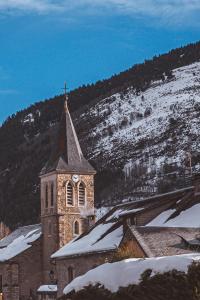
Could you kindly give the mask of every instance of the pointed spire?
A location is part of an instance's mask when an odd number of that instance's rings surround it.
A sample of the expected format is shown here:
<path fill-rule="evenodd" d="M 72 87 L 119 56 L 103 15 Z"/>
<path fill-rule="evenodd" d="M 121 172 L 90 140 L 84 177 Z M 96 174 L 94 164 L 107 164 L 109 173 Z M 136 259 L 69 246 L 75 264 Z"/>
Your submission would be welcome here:
<path fill-rule="evenodd" d="M 95 170 L 93 168 L 89 163 L 84 157 L 77 137 L 76 133 L 69 111 L 68 106 L 68 102 L 67 87 L 65 82 L 64 107 L 60 123 L 57 141 L 52 152 L 51 156 L 45 167 L 42 170 L 41 174 L 45 174 L 53 171 L 57 171 L 73 173 L 91 174 L 95 174 Z"/>
<path fill-rule="evenodd" d="M 67 88 L 67 84 L 65 81 L 64 85 L 64 89 L 65 93 L 64 94 L 65 98 L 64 103 L 64 111 L 67 112 L 68 110 L 68 99 Z"/>

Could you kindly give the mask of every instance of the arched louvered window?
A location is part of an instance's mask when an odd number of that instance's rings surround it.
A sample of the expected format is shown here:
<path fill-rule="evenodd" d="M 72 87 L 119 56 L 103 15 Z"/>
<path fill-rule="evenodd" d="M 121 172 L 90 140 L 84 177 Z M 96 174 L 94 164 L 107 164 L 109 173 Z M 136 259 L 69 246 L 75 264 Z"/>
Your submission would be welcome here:
<path fill-rule="evenodd" d="M 55 206 L 54 205 L 54 185 L 55 184 L 51 183 L 51 207 Z"/>
<path fill-rule="evenodd" d="M 69 182 L 68 181 L 66 188 L 66 199 L 67 197 L 66 201 L 67 199 L 67 204 L 69 205 L 73 205 L 73 188 L 71 183 Z"/>
<path fill-rule="evenodd" d="M 85 204 L 85 187 L 82 182 L 79 184 L 78 197 L 79 206 L 84 206 Z"/>
<path fill-rule="evenodd" d="M 74 278 L 74 271 L 72 267 L 70 267 L 72 266 L 68 267 L 68 283 L 70 283 Z"/>
<path fill-rule="evenodd" d="M 48 184 L 46 184 L 45 189 L 45 208 L 48 208 Z"/>
<path fill-rule="evenodd" d="M 74 223 L 74 235 L 79 235 L 80 231 L 80 228 L 79 223 L 80 222 L 76 221 Z"/>

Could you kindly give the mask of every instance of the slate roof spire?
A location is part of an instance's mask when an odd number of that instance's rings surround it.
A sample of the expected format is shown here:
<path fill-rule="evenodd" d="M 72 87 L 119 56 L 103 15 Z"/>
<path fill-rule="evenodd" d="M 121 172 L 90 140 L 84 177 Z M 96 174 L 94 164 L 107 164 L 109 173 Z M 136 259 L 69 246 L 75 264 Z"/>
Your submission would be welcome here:
<path fill-rule="evenodd" d="M 94 169 L 84 157 L 81 149 L 75 129 L 69 112 L 68 105 L 68 96 L 66 90 L 66 84 L 65 87 L 65 94 L 64 107 L 56 140 L 56 142 L 53 146 L 53 150 L 49 160 L 41 172 L 41 175 L 54 171 L 58 171 L 66 173 L 89 174 L 94 174 L 96 173 Z"/>

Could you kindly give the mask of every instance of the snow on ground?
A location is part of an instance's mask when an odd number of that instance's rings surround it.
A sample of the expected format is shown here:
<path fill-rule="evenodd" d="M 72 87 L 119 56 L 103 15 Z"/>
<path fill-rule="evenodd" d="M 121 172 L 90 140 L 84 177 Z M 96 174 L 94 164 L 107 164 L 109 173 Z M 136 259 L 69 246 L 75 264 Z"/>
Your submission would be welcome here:
<path fill-rule="evenodd" d="M 67 294 L 74 290 L 77 291 L 83 289 L 85 286 L 92 285 L 99 283 L 109 290 L 115 292 L 121 287 L 125 287 L 131 284 L 135 284 L 139 283 L 141 275 L 144 271 L 148 269 L 152 269 L 152 276 L 159 272 L 161 273 L 176 269 L 180 271 L 187 272 L 189 265 L 194 261 L 200 261 L 200 255 L 196 254 L 188 254 L 186 255 L 172 256 L 164 257 L 160 257 L 141 259 L 129 259 L 118 262 L 112 263 L 107 263 L 100 266 L 96 268 L 91 270 L 85 274 L 74 279 L 71 283 L 66 286 L 64 290 L 64 294 Z"/>
<path fill-rule="evenodd" d="M 123 234 L 123 230 L 122 226 L 116 229 L 105 235 L 105 237 L 101 238 L 108 230 L 110 230 L 113 225 L 113 223 L 107 223 L 105 224 L 100 224 L 98 225 L 87 234 L 81 238 L 79 239 L 73 240 L 60 249 L 55 253 L 52 256 L 52 258 L 67 256 L 69 256 L 79 254 L 95 252 L 99 252 L 116 249 L 121 241 Z"/>
<path fill-rule="evenodd" d="M 200 213 L 200 204 L 196 204 L 186 210 L 181 212 L 178 216 L 172 219 L 168 220 L 168 219 L 175 211 L 175 209 L 171 209 L 166 211 L 162 213 L 149 223 L 145 226 L 155 226 L 174 227 L 191 227 L 195 228 L 196 227 L 200 227 L 200 217 L 199 219 Z"/>
<path fill-rule="evenodd" d="M 32 247 L 31 243 L 32 243 L 38 239 L 41 235 L 41 225 L 32 225 L 28 226 L 20 227 L 13 232 L 12 233 L 1 240 L 0 241 L 0 262 L 3 262 L 12 258 L 26 250 L 31 247 Z"/>
<path fill-rule="evenodd" d="M 57 285 L 43 285 L 39 287 L 37 291 L 37 292 L 41 292 L 39 293 L 44 292 L 49 293 L 53 292 L 53 293 L 57 292 Z"/>

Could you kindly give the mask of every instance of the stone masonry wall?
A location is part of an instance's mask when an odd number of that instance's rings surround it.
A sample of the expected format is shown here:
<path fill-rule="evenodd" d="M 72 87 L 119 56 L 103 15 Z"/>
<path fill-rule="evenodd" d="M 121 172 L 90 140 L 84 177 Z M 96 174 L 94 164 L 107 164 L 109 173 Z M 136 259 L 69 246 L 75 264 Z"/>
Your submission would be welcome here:
<path fill-rule="evenodd" d="M 73 268 L 73 272 L 74 278 L 84 274 L 85 273 L 90 270 L 106 262 L 111 261 L 113 254 L 112 252 L 108 252 L 106 253 L 86 255 L 85 255 L 59 260 L 57 260 L 56 265 L 58 284 L 58 297 L 59 297 L 63 294 L 63 290 L 68 283 L 69 283 L 68 272 L 68 268 L 71 267 Z"/>
<path fill-rule="evenodd" d="M 17 263 L 1 263 L 0 266 L 0 274 L 2 277 L 3 297 L 4 300 L 18 300 L 20 299 L 19 286 L 19 267 Z"/>
<path fill-rule="evenodd" d="M 15 259 L 11 260 L 7 263 L 0 263 L 0 275 L 2 275 L 3 287 L 3 300 L 29 300 L 30 294 L 32 293 L 36 296 L 36 290 L 41 284 L 42 280 L 41 275 L 42 277 L 42 270 L 41 249 L 41 240 L 35 242 L 33 246 L 21 254 L 16 257 Z"/>
<path fill-rule="evenodd" d="M 50 175 L 45 175 L 41 180 L 41 216 L 43 236 L 43 280 L 46 285 L 49 281 L 49 274 L 50 270 L 56 270 L 50 258 L 52 254 L 74 238 L 74 229 L 73 229 L 75 221 L 79 221 L 80 234 L 88 229 L 87 217 L 86 219 L 85 216 L 89 212 L 94 211 L 94 175 L 79 175 L 79 182 L 75 184 L 72 180 L 72 174 L 52 174 Z M 78 187 L 81 181 L 85 187 L 86 197 L 85 206 L 79 206 L 78 199 Z M 50 188 L 52 183 L 54 184 L 54 204 L 52 207 L 49 199 L 48 204 L 49 202 L 48 208 L 45 207 L 45 189 L 48 185 L 48 194 L 50 198 L 51 192 Z M 73 205 L 71 206 L 67 204 L 66 197 L 66 186 L 69 181 L 73 187 Z"/>
<path fill-rule="evenodd" d="M 86 212 L 94 211 L 94 180 L 93 175 L 80 175 L 80 181 L 77 183 L 73 183 L 71 174 L 59 174 L 57 177 L 57 188 L 58 192 L 57 199 L 57 211 L 61 216 L 59 222 L 59 233 L 60 247 L 61 247 L 74 238 L 73 231 L 73 227 L 75 220 L 79 221 L 81 233 L 86 230 L 85 225 L 84 216 L 88 213 Z M 70 181 L 73 187 L 74 202 L 74 206 L 68 206 L 66 202 L 66 183 Z M 79 206 L 78 199 L 78 186 L 81 181 L 84 184 L 86 192 L 86 201 L 85 206 Z"/>

